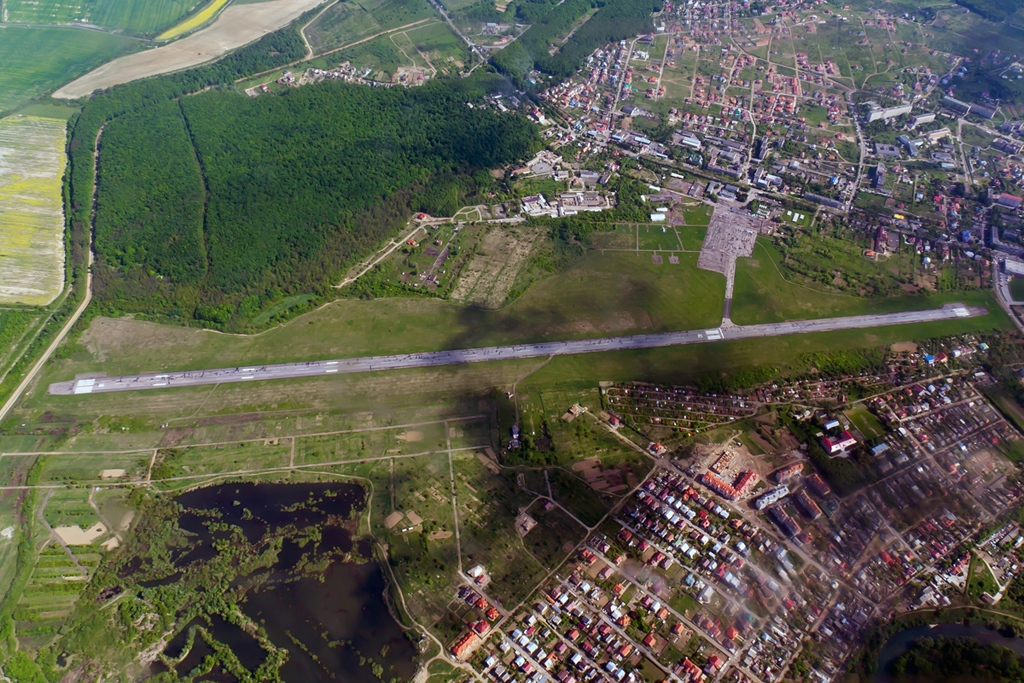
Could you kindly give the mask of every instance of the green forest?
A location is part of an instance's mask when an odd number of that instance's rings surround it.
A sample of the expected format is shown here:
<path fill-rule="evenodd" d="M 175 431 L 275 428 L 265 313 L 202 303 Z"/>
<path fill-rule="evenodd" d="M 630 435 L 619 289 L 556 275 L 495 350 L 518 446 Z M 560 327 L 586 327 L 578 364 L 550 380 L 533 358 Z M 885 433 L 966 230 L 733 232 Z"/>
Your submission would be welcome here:
<path fill-rule="evenodd" d="M 653 0 L 566 0 L 541 16 L 518 40 L 496 54 L 492 59 L 493 65 L 519 84 L 524 83 L 530 71 L 535 69 L 556 79 L 564 79 L 575 73 L 594 50 L 608 43 L 630 38 L 652 30 L 651 14 L 662 6 Z M 551 47 L 559 44 L 559 38 L 570 31 L 574 23 L 595 7 L 600 9 L 574 33 L 551 55 Z"/>
<path fill-rule="evenodd" d="M 486 93 L 491 78 L 436 82 L 420 88 L 370 88 L 330 81 L 255 99 L 231 92 L 207 92 L 146 107 L 110 122 L 105 130 L 100 153 L 96 214 L 97 292 L 101 301 L 123 310 L 183 320 L 197 320 L 213 326 L 240 328 L 270 300 L 287 294 L 327 291 L 349 264 L 402 226 L 412 211 L 447 212 L 461 197 L 474 192 L 473 174 L 518 159 L 532 151 L 537 134 L 524 117 L 466 105 Z"/>
<path fill-rule="evenodd" d="M 1024 6 L 1024 2 L 1020 0 L 957 0 L 957 4 L 976 12 L 988 19 L 997 22 L 1001 22 L 1006 20 L 1012 16 Z"/>
<path fill-rule="evenodd" d="M 169 100 L 142 111 L 133 113 L 113 121 L 104 129 L 99 171 L 100 192 L 97 197 L 95 232 L 97 248 L 110 266 L 128 269 L 139 263 L 178 282 L 195 284 L 201 281 L 206 271 L 203 226 L 204 189 L 193 151 L 177 101 Z"/>
<path fill-rule="evenodd" d="M 914 643 L 910 651 L 892 664 L 889 673 L 895 681 L 959 681 L 963 680 L 980 681 L 1024 681 L 1024 666 L 1020 657 L 1008 648 L 995 645 L 983 645 L 972 638 L 924 638 Z"/>

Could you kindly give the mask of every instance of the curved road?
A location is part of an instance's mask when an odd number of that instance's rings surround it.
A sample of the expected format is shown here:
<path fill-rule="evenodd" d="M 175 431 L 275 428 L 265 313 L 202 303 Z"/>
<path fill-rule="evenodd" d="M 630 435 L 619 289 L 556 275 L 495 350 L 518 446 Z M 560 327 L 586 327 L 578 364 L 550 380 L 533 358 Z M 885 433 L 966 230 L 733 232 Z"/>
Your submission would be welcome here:
<path fill-rule="evenodd" d="M 84 378 L 51 384 L 47 393 L 59 395 L 102 393 L 249 381 L 282 379 L 462 364 L 467 363 L 664 347 L 730 340 L 868 328 L 969 318 L 988 314 L 987 308 L 948 304 L 939 309 L 745 326 L 726 324 L 716 329 L 490 347 L 354 358 L 201 370 L 163 372 L 115 377 Z"/>

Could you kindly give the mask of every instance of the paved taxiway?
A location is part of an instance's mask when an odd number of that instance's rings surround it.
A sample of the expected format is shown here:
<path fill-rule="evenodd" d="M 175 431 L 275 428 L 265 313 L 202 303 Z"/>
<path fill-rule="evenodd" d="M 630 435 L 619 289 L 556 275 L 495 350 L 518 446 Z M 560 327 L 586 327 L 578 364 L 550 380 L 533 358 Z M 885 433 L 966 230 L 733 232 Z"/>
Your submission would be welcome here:
<path fill-rule="evenodd" d="M 177 371 L 124 376 L 83 378 L 51 384 L 47 393 L 61 395 L 88 394 L 307 377 L 463 364 L 467 363 L 664 347 L 741 339 L 880 327 L 925 322 L 934 322 L 985 315 L 989 311 L 980 307 L 969 307 L 962 304 L 947 304 L 938 309 L 742 326 L 727 324 L 717 329 L 648 334 L 620 337 L 564 341 L 354 358 L 201 370 Z"/>

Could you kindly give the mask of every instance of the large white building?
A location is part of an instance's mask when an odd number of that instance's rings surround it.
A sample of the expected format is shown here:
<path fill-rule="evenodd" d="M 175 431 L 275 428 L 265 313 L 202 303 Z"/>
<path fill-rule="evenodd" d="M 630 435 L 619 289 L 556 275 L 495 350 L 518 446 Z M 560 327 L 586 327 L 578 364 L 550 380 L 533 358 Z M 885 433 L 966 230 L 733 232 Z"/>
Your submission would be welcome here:
<path fill-rule="evenodd" d="M 912 109 L 913 104 L 904 104 L 892 107 L 884 108 L 874 102 L 867 102 L 866 107 L 865 120 L 869 123 L 880 120 L 886 120 L 910 113 Z"/>

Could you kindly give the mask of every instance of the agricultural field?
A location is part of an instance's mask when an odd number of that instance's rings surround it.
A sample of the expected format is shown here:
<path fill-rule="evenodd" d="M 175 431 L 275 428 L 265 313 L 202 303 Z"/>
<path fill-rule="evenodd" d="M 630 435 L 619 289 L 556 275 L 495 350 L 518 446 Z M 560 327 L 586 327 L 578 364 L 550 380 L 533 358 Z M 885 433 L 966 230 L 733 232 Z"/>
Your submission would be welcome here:
<path fill-rule="evenodd" d="M 411 29 L 405 33 L 416 51 L 427 63 L 427 67 L 440 74 L 456 73 L 468 61 L 471 55 L 465 45 L 450 29 L 446 23 L 433 23 Z"/>
<path fill-rule="evenodd" d="M 208 26 L 182 39 L 160 47 L 115 59 L 92 71 L 56 91 L 54 97 L 62 99 L 77 99 L 88 95 L 97 90 L 151 76 L 181 70 L 211 61 L 230 51 L 254 41 L 288 24 L 306 11 L 319 5 L 321 0 L 297 0 L 291 3 L 269 1 L 228 7 Z"/>
<path fill-rule="evenodd" d="M 66 28 L 39 28 L 8 25 L 0 29 L 0 87 L 0 112 L 12 111 L 77 76 L 127 50 L 133 42 L 127 37 L 103 32 Z"/>
<path fill-rule="evenodd" d="M 156 39 L 162 41 L 171 40 L 195 29 L 207 23 L 222 9 L 226 6 L 229 0 L 213 0 L 208 5 L 187 19 L 158 35 Z"/>
<path fill-rule="evenodd" d="M 4 21 L 16 24 L 45 24 L 49 25 L 82 23 L 141 35 L 150 34 L 161 28 L 171 24 L 201 4 L 201 0 L 6 0 L 4 4 Z"/>
<path fill-rule="evenodd" d="M 348 46 L 338 51 L 327 50 L 331 56 L 313 62 L 327 61 L 322 65 L 329 67 L 347 61 L 358 70 L 368 72 L 373 80 L 385 82 L 395 80 L 396 76 L 420 74 L 427 78 L 454 73 L 459 73 L 470 58 L 470 53 L 445 23 L 428 18 L 418 20 L 411 27 L 378 30 L 361 39 L 350 42 Z"/>
<path fill-rule="evenodd" d="M 19 116 L 0 119 L 0 303 L 13 304 L 46 305 L 53 301 L 63 288 L 65 255 L 62 186 L 64 168 L 65 120 Z"/>

